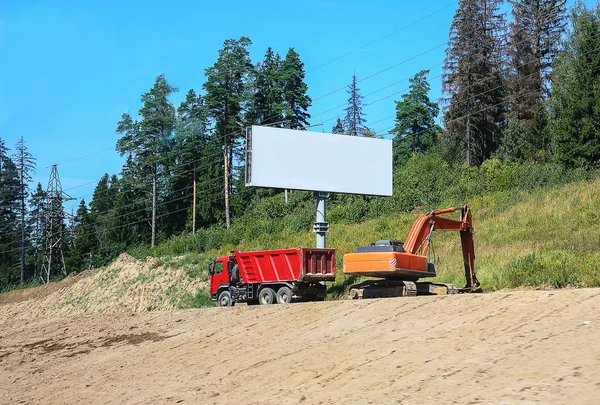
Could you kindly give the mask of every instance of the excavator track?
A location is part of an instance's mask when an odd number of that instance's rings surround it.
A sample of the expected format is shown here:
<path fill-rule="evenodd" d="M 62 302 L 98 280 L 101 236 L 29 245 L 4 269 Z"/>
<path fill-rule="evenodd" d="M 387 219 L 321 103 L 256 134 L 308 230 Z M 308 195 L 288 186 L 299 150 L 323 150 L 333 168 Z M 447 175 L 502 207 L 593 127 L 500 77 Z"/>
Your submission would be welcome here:
<path fill-rule="evenodd" d="M 459 294 L 459 289 L 453 284 L 444 283 L 424 282 L 417 282 L 417 287 L 418 295 L 444 295 Z"/>
<path fill-rule="evenodd" d="M 356 299 L 382 298 L 391 297 L 408 297 L 420 295 L 448 295 L 457 294 L 461 291 L 453 284 L 428 282 L 417 282 L 393 280 L 370 280 L 357 284 L 349 286 L 349 299 Z"/>
<path fill-rule="evenodd" d="M 349 293 L 350 299 L 360 299 L 377 298 L 392 297 L 415 296 L 417 295 L 417 287 L 416 283 L 409 281 L 370 280 L 357 284 L 351 285 L 349 288 Z"/>

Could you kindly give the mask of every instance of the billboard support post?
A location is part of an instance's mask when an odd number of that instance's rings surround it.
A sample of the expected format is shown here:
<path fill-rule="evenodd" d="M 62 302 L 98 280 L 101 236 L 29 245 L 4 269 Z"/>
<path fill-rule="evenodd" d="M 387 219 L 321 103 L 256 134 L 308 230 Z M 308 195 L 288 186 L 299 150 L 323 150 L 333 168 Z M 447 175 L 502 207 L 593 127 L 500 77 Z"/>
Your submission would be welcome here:
<path fill-rule="evenodd" d="M 329 225 L 326 221 L 326 198 L 328 195 L 328 193 L 322 192 L 315 192 L 316 202 L 316 221 L 313 226 L 313 230 L 316 234 L 316 248 L 326 248 L 326 234 L 329 229 Z"/>

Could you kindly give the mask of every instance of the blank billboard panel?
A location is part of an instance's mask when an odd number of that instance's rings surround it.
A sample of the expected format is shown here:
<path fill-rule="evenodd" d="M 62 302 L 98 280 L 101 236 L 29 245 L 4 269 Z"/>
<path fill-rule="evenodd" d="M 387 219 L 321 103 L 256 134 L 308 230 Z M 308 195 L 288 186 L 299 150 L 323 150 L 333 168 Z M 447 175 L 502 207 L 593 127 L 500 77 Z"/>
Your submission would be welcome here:
<path fill-rule="evenodd" d="M 331 192 L 388 196 L 392 196 L 392 141 L 388 140 L 342 135 L 257 126 L 253 126 L 247 137 L 246 166 L 246 185 L 251 186 Z"/>

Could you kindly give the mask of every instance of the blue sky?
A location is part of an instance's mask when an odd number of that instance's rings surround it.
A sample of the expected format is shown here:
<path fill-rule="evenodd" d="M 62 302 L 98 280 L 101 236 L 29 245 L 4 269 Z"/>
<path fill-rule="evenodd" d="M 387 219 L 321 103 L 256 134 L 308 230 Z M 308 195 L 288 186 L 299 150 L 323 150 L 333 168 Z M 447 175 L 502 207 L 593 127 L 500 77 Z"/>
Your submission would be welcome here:
<path fill-rule="evenodd" d="M 310 109 L 312 125 L 325 121 L 323 126 L 313 129 L 329 131 L 342 111 L 347 95 L 344 89 L 355 72 L 366 104 L 367 125 L 381 132 L 393 126 L 394 103 L 407 90 L 409 77 L 423 69 L 430 69 L 431 98 L 440 97 L 440 76 L 449 29 L 457 2 L 441 0 L 422 2 L 376 0 L 360 3 L 339 0 L 277 1 L 97 1 L 6 1 L 0 4 L 0 134 L 10 149 L 22 135 L 30 151 L 37 159 L 37 172 L 34 179 L 46 186 L 52 163 L 58 163 L 63 188 L 74 197 L 84 197 L 88 203 L 96 181 L 105 173 L 120 173 L 122 160 L 114 150 L 116 125 L 124 111 L 135 115 L 140 106 L 140 95 L 150 89 L 157 75 L 164 74 L 171 85 L 180 89 L 171 99 L 177 107 L 190 88 L 201 91 L 205 69 L 214 63 L 224 39 L 246 36 L 252 40 L 251 55 L 254 63 L 261 60 L 268 46 L 283 55 L 293 46 L 305 64 L 309 94 L 315 101 Z"/>

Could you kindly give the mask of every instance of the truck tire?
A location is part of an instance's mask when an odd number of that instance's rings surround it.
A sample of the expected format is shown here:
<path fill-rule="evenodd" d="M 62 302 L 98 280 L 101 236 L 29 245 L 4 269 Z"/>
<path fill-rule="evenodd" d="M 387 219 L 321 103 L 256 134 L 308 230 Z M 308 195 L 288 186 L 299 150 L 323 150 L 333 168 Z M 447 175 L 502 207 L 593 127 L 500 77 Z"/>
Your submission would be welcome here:
<path fill-rule="evenodd" d="M 226 307 L 233 306 L 234 304 L 232 300 L 231 295 L 229 291 L 223 291 L 219 294 L 218 299 L 219 305 L 222 307 Z"/>
<path fill-rule="evenodd" d="M 274 304 L 276 301 L 275 293 L 274 290 L 268 287 L 265 287 L 259 291 L 258 298 L 259 304 L 261 305 L 265 305 Z"/>
<path fill-rule="evenodd" d="M 292 291 L 289 287 L 285 286 L 282 286 L 277 292 L 276 297 L 278 305 L 279 304 L 287 304 L 291 302 L 292 298 Z"/>

